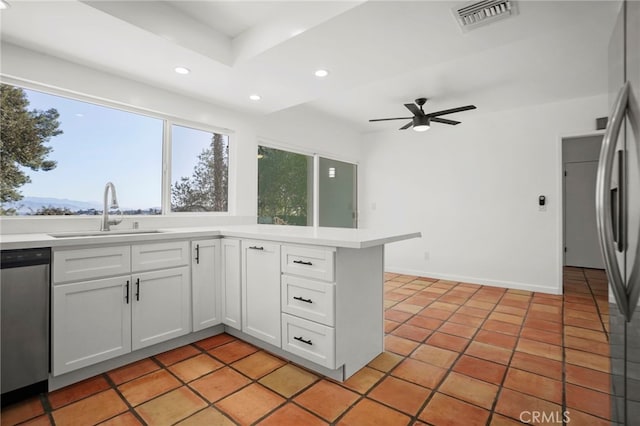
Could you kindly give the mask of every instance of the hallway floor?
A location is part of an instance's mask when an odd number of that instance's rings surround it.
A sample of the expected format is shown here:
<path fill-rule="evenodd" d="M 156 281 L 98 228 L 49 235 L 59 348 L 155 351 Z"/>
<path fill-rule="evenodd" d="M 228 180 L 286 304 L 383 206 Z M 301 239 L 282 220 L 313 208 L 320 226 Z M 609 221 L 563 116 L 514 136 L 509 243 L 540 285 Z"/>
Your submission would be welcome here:
<path fill-rule="evenodd" d="M 288 425 L 484 425 L 551 424 L 610 425 L 607 280 L 602 270 L 566 268 L 564 279 L 565 297 L 394 274 L 385 274 L 385 352 L 343 384 L 326 379 L 224 334 L 143 360 L 59 390 L 2 409 L 1 425 L 140 425 L 231 425 L 235 424 Z"/>

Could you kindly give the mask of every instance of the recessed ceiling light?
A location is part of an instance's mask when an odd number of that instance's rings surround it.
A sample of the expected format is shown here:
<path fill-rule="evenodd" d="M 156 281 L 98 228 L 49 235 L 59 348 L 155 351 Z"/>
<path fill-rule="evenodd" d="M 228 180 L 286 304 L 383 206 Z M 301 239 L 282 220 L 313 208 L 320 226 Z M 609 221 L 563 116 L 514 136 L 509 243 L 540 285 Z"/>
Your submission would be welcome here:
<path fill-rule="evenodd" d="M 253 101 L 257 101 L 261 100 L 261 96 L 257 94 L 251 94 L 249 97 L 249 99 Z"/>
<path fill-rule="evenodd" d="M 314 74 L 316 77 L 323 78 L 329 75 L 329 71 L 325 69 L 317 69 Z"/>
<path fill-rule="evenodd" d="M 186 68 L 186 67 L 179 66 L 174 68 L 174 71 L 179 74 L 185 75 L 190 73 L 190 69 Z"/>

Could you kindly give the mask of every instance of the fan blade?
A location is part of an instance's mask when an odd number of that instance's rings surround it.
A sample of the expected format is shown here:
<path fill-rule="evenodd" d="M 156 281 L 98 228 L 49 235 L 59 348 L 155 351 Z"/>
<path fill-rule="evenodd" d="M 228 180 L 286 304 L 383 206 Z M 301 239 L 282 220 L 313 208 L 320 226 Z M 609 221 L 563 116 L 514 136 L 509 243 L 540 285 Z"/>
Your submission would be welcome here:
<path fill-rule="evenodd" d="M 414 104 L 405 104 L 403 105 L 413 113 L 411 114 L 418 115 L 423 115 L 423 112 Z"/>
<path fill-rule="evenodd" d="M 402 119 L 403 120 L 407 119 L 411 119 L 414 117 L 403 117 L 399 118 L 394 118 L 376 119 L 372 119 L 368 121 L 370 122 L 385 121 L 394 120 L 398 120 Z"/>
<path fill-rule="evenodd" d="M 409 128 L 413 126 L 413 121 L 412 121 L 408 123 L 399 129 L 400 130 L 404 130 Z"/>
<path fill-rule="evenodd" d="M 475 109 L 477 108 L 473 105 L 468 105 L 461 107 L 455 108 L 439 111 L 426 114 L 427 117 L 434 117 L 453 113 L 463 111 Z"/>
<path fill-rule="evenodd" d="M 440 118 L 436 117 L 429 118 L 431 122 L 435 122 L 452 125 L 456 125 L 462 123 L 458 121 L 457 121 Z"/>

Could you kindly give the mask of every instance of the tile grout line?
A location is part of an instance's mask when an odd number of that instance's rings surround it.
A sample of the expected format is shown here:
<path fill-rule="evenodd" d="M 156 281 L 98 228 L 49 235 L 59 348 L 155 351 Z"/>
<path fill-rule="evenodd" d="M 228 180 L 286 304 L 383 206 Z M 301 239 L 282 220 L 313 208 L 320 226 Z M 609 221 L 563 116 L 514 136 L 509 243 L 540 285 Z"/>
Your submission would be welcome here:
<path fill-rule="evenodd" d="M 183 380 L 174 373 L 169 367 L 204 354 L 213 359 L 217 360 L 219 359 L 207 351 L 223 346 L 239 339 L 235 338 L 212 347 L 208 349 L 198 346 L 197 342 L 187 345 L 196 348 L 197 352 L 170 364 L 166 365 L 159 360 L 156 355 L 149 357 L 154 364 L 159 366 L 159 370 L 154 370 L 121 383 L 120 386 L 151 374 L 161 370 L 167 370 L 170 375 L 176 378 L 181 385 L 177 388 L 184 386 L 206 402 L 207 406 L 177 421 L 183 421 L 211 407 L 218 411 L 227 418 L 236 423 L 226 412 L 221 410 L 216 407 L 214 402 L 210 402 L 188 384 L 220 369 L 227 367 L 245 377 L 248 377 L 249 383 L 231 393 L 220 398 L 221 400 L 231 396 L 253 384 L 257 384 L 284 398 L 282 403 L 272 408 L 264 415 L 250 424 L 256 424 L 277 412 L 284 406 L 290 403 L 310 414 L 325 421 L 325 419 L 293 400 L 321 381 L 326 380 L 352 392 L 358 395 L 358 398 L 345 409 L 331 424 L 335 424 L 345 417 L 357 405 L 363 400 L 368 399 L 403 415 L 407 415 L 406 412 L 385 403 L 369 397 L 369 395 L 385 380 L 390 377 L 402 381 L 416 385 L 431 391 L 428 397 L 425 399 L 415 415 L 408 415 L 410 419 L 410 423 L 421 421 L 419 417 L 439 390 L 443 384 L 451 374 L 453 368 L 465 354 L 471 344 L 482 330 L 493 333 L 509 335 L 511 334 L 482 328 L 487 322 L 492 313 L 498 312 L 499 313 L 517 316 L 508 312 L 497 311 L 498 307 L 510 294 L 508 289 L 503 289 L 499 292 L 500 296 L 495 302 L 484 302 L 493 304 L 490 310 L 484 309 L 487 313 L 478 324 L 475 331 L 469 338 L 461 336 L 444 331 L 440 331 L 440 328 L 449 323 L 456 324 L 463 326 L 472 327 L 472 325 L 462 322 L 452 322 L 450 318 L 457 314 L 464 315 L 459 312 L 462 307 L 469 306 L 465 305 L 485 289 L 491 289 L 496 288 L 491 286 L 477 285 L 477 287 L 460 297 L 465 299 L 463 302 L 455 302 L 443 301 L 442 298 L 451 295 L 460 285 L 466 283 L 456 282 L 449 282 L 450 287 L 443 293 L 436 293 L 437 297 L 424 306 L 416 313 L 406 312 L 412 314 L 400 323 L 397 328 L 403 325 L 407 325 L 410 320 L 418 316 L 418 313 L 438 302 L 446 303 L 450 305 L 456 305 L 455 309 L 448 311 L 448 315 L 446 320 L 435 318 L 442 323 L 435 329 L 425 329 L 430 332 L 425 338 L 418 341 L 408 338 L 396 335 L 398 337 L 415 342 L 418 344 L 413 350 L 409 351 L 407 355 L 401 355 L 390 352 L 396 356 L 401 358 L 399 362 L 389 368 L 386 372 L 376 369 L 375 370 L 384 373 L 378 379 L 362 392 L 354 388 L 352 389 L 340 382 L 336 382 L 323 376 L 317 376 L 316 373 L 312 373 L 316 378 L 313 382 L 300 389 L 289 397 L 285 397 L 278 392 L 259 382 L 262 378 L 287 365 L 295 365 L 294 363 L 284 360 L 285 364 L 281 365 L 270 371 L 254 379 L 230 365 L 261 351 L 281 359 L 278 355 L 272 354 L 268 351 L 252 345 L 257 351 L 243 356 L 228 363 L 224 361 L 220 360 L 223 366 L 217 369 L 199 376 L 188 382 Z M 453 352 L 457 352 L 457 355 L 446 370 L 443 376 L 432 389 L 399 377 L 396 377 L 392 374 L 404 360 L 411 359 L 441 368 L 443 368 L 438 366 L 416 358 L 411 358 L 411 355 L 417 351 L 423 345 L 428 345 L 440 349 L 445 349 Z M 531 308 L 534 303 L 539 303 L 544 304 L 544 302 L 536 301 L 536 292 L 528 292 L 527 306 L 519 324 L 515 342 L 510 354 L 507 364 L 498 363 L 506 368 L 490 409 L 487 421 L 487 425 L 491 423 L 497 413 L 495 411 L 496 406 L 504 387 L 508 371 L 512 368 L 511 363 L 515 354 L 517 345 L 520 340 L 524 338 L 522 334 L 527 319 L 531 313 Z M 144 420 L 140 417 L 135 409 L 123 395 L 108 374 L 108 372 L 99 374 L 106 380 L 109 388 L 91 394 L 57 408 L 59 409 L 96 395 L 109 389 L 114 389 L 118 395 L 120 399 L 124 401 L 128 408 L 128 410 L 102 421 L 108 421 L 126 413 L 131 412 L 137 420 L 145 424 Z M 567 383 L 566 376 L 567 359 L 566 352 L 564 326 L 565 328 L 566 291 L 561 300 L 562 311 L 560 316 L 562 328 L 561 332 L 562 362 L 562 403 L 563 413 L 566 409 L 566 387 Z M 428 343 L 428 339 L 432 338 L 437 332 L 449 336 L 463 338 L 467 340 L 466 344 L 459 350 L 455 350 L 442 347 Z M 425 289 L 436 284 L 441 280 L 431 281 L 421 289 L 406 289 L 414 292 L 399 301 L 392 301 L 395 303 L 384 310 L 384 312 L 393 308 L 397 305 L 403 303 L 407 303 L 406 300 L 421 293 Z M 51 424 L 55 424 L 53 417 L 53 410 L 48 399 L 48 393 L 42 393 L 40 396 L 40 402 Z M 584 280 L 589 289 L 591 302 L 595 304 L 600 320 L 603 325 L 602 315 L 594 289 L 586 276 L 584 269 L 582 269 Z M 449 397 L 478 408 L 486 409 L 475 404 L 447 394 L 442 393 Z M 176 388 L 167 391 L 137 405 L 139 406 L 161 397 L 166 394 L 175 390 Z M 416 277 L 411 280 L 406 282 L 402 282 L 397 288 L 402 288 L 421 278 Z M 602 393 L 599 389 L 577 385 L 575 386 Z M 478 357 L 471 355 L 467 356 L 489 362 L 495 362 L 495 361 Z M 587 413 L 601 419 L 605 420 L 607 419 L 586 411 Z M 494 347 L 503 348 L 504 347 L 488 343 L 484 343 Z M 395 329 L 388 333 L 384 333 L 384 336 L 391 335 Z M 510 415 L 500 414 L 502 416 L 513 419 Z M 546 401 L 546 399 L 533 395 L 533 397 Z M 603 332 L 608 338 L 606 329 L 603 326 Z M 533 339 L 537 342 L 545 342 L 540 340 Z M 583 330 L 584 327 L 574 326 Z M 27 419 L 22 421 L 29 421 L 34 419 Z M 481 379 L 473 378 L 476 380 L 485 381 Z M 306 371 L 305 367 L 299 367 Z M 581 410 L 575 410 L 581 413 Z M 508 307 L 512 305 L 504 305 Z M 494 320 L 504 322 L 506 321 Z"/>

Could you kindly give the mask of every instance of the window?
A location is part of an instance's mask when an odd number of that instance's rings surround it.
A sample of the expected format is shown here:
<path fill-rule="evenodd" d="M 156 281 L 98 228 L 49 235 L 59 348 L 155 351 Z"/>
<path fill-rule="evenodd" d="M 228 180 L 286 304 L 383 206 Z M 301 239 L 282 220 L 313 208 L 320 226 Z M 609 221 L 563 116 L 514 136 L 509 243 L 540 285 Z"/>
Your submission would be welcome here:
<path fill-rule="evenodd" d="M 171 130 L 172 140 L 171 173 L 171 212 L 224 212 L 228 210 L 228 175 L 229 151 L 228 136 L 181 126 L 173 125 Z"/>
<path fill-rule="evenodd" d="M 267 224 L 299 225 L 304 226 L 313 224 L 313 157 L 305 155 L 263 146 L 259 146 L 258 151 L 258 223 Z"/>
<path fill-rule="evenodd" d="M 340 161 L 319 157 L 319 226 L 353 228 L 357 228 L 357 211 L 356 207 L 357 203 L 357 170 L 356 165 Z"/>
<path fill-rule="evenodd" d="M 321 157 L 317 155 L 312 156 L 264 146 L 258 146 L 258 223 L 307 226 L 312 226 L 357 228 L 357 165 Z M 314 181 L 318 183 L 318 206 L 314 206 Z M 314 224 L 314 217 L 319 218 Z"/>
<path fill-rule="evenodd" d="M 224 212 L 228 210 L 229 141 L 227 135 L 171 124 L 170 120 L 154 117 L 12 86 L 1 83 L 2 93 L 2 140 L 0 158 L 2 169 L 0 180 L 0 215 L 102 215 L 102 197 L 105 184 L 111 180 L 116 187 L 120 209 L 124 215 L 157 215 L 163 213 L 161 206 L 170 206 L 170 212 Z M 172 162 L 163 166 L 163 140 L 171 146 Z M 171 188 L 163 188 L 163 167 L 171 172 L 172 179 L 165 184 Z M 171 135 L 162 135 L 166 122 L 170 124 Z M 163 200 L 163 193 L 170 199 Z"/>

